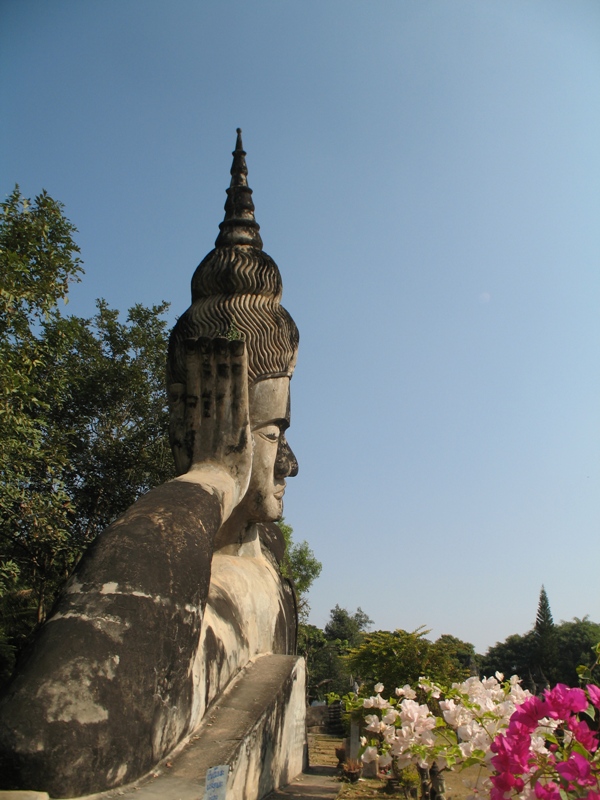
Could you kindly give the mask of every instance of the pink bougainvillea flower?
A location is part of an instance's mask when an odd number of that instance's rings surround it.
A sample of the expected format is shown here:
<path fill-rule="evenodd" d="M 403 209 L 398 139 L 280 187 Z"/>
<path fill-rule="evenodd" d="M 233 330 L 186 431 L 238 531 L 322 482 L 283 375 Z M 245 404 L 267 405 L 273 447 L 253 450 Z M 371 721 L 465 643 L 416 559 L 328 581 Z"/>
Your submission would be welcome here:
<path fill-rule="evenodd" d="M 585 721 L 580 721 L 577 717 L 573 716 L 568 721 L 568 726 L 577 741 L 591 753 L 595 752 L 598 747 L 598 735 L 590 729 Z"/>
<path fill-rule="evenodd" d="M 588 705 L 588 700 L 584 691 L 578 688 L 571 688 L 563 684 L 558 683 L 550 690 L 544 691 L 544 699 L 548 705 L 548 716 L 555 719 L 566 719 L 573 713 L 581 712 L 587 709 Z"/>
<path fill-rule="evenodd" d="M 587 684 L 587 691 L 591 702 L 596 708 L 600 709 L 600 687 L 594 684 Z"/>
<path fill-rule="evenodd" d="M 559 787 L 554 781 L 549 781 L 545 784 L 541 784 L 538 780 L 535 785 L 535 796 L 541 800 L 560 800 L 560 792 Z"/>
<path fill-rule="evenodd" d="M 509 730 L 519 729 L 532 731 L 537 727 L 539 719 L 549 716 L 547 712 L 548 708 L 546 703 L 541 699 L 537 697 L 531 697 L 516 708 L 510 719 Z"/>
<path fill-rule="evenodd" d="M 490 800 L 504 800 L 516 787 L 516 778 L 509 772 L 502 772 L 496 775 L 491 776 L 490 780 L 492 784 L 492 788 L 490 794 Z"/>
<path fill-rule="evenodd" d="M 585 757 L 578 753 L 574 752 L 570 756 L 566 762 L 557 763 L 555 768 L 561 777 L 580 786 L 590 785 L 595 783 L 595 778 L 591 777 L 591 767 L 590 763 Z"/>
<path fill-rule="evenodd" d="M 528 771 L 530 755 L 530 741 L 529 737 L 516 737 L 501 734 L 494 740 L 490 746 L 491 751 L 496 754 L 491 760 L 492 765 L 499 773 L 519 774 Z"/>

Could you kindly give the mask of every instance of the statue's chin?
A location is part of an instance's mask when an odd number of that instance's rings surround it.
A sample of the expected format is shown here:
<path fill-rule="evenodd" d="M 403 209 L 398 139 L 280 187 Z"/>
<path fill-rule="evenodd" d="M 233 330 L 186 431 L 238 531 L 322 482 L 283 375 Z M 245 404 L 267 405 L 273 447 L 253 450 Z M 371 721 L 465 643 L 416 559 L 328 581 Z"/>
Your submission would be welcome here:
<path fill-rule="evenodd" d="M 283 512 L 283 496 L 273 496 L 264 501 L 261 508 L 259 510 L 260 518 L 255 521 L 270 522 L 275 522 L 281 519 Z"/>

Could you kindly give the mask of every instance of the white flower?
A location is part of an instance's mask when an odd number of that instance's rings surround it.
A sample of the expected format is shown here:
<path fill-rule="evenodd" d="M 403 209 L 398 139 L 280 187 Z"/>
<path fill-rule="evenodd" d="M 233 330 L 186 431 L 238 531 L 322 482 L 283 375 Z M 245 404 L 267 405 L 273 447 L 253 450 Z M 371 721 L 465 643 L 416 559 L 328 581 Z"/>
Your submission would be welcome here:
<path fill-rule="evenodd" d="M 389 708 L 390 706 L 389 702 L 385 700 L 378 694 L 378 695 L 363 699 L 363 708 L 376 708 L 380 709 Z"/>
<path fill-rule="evenodd" d="M 400 716 L 403 724 L 411 724 L 420 728 L 431 728 L 435 727 L 435 720 L 430 711 L 427 705 L 423 704 L 419 705 L 416 701 L 405 699 L 400 706 Z"/>
<path fill-rule="evenodd" d="M 396 709 L 390 708 L 387 712 L 382 718 L 382 722 L 386 723 L 388 725 L 393 725 L 395 721 L 398 717 L 399 713 Z"/>
<path fill-rule="evenodd" d="M 534 732 L 531 737 L 531 751 L 540 754 L 547 755 L 550 753 L 546 747 L 546 739 Z"/>
<path fill-rule="evenodd" d="M 496 671 L 495 674 L 495 676 L 499 682 L 502 682 L 504 679 L 504 675 L 502 672 L 498 671 Z"/>
<path fill-rule="evenodd" d="M 378 755 L 377 752 L 377 747 L 373 746 L 368 746 L 365 750 L 361 757 L 363 763 L 368 763 L 372 762 L 376 760 Z"/>
<path fill-rule="evenodd" d="M 367 739 L 365 736 L 361 736 L 360 739 L 360 744 L 363 748 L 364 747 L 367 745 Z"/>
<path fill-rule="evenodd" d="M 447 724 L 455 728 L 460 724 L 461 708 L 455 704 L 454 700 L 451 699 L 447 701 L 440 701 L 439 705 L 443 713 L 443 716 Z"/>
<path fill-rule="evenodd" d="M 381 683 L 377 683 L 374 687 L 375 692 L 379 694 L 380 693 L 383 691 L 384 687 L 385 686 Z"/>
<path fill-rule="evenodd" d="M 376 697 L 372 698 L 373 702 L 373 708 L 385 709 L 390 707 L 390 703 L 384 699 L 378 694 Z"/>
<path fill-rule="evenodd" d="M 412 756 L 409 754 L 401 754 L 396 756 L 395 755 L 396 763 L 399 769 L 402 769 L 408 766 L 412 763 Z"/>
<path fill-rule="evenodd" d="M 497 677 L 492 677 L 488 678 L 484 677 L 481 682 L 485 689 L 496 687 L 499 681 L 495 678 Z"/>
<path fill-rule="evenodd" d="M 391 744 L 395 741 L 396 735 L 396 729 L 393 725 L 389 725 L 383 732 L 383 738 L 386 743 Z"/>
<path fill-rule="evenodd" d="M 402 688 L 396 688 L 395 693 L 399 698 L 403 696 L 409 699 L 416 699 L 416 692 L 411 688 L 409 684 L 405 684 Z"/>
<path fill-rule="evenodd" d="M 392 756 L 388 753 L 384 754 L 379 756 L 379 767 L 382 768 L 389 766 L 392 762 Z"/>
<path fill-rule="evenodd" d="M 385 724 L 381 722 L 381 721 L 377 715 L 372 714 L 365 717 L 365 721 L 367 724 L 364 730 L 375 733 L 379 733 L 386 728 Z"/>

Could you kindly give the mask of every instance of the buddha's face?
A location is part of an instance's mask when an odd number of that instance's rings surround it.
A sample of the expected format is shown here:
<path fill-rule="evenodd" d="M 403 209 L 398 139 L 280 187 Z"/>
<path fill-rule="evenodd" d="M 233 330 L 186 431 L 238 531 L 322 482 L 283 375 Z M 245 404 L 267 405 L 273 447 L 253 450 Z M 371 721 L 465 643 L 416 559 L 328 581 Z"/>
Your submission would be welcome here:
<path fill-rule="evenodd" d="M 285 438 L 285 432 L 290 423 L 289 378 L 284 377 L 262 380 L 250 387 L 250 419 L 254 444 L 252 470 L 248 489 L 237 510 L 249 521 L 258 522 L 272 522 L 281 518 L 283 509 L 283 498 L 287 477 L 294 477 L 298 471 L 297 461 Z"/>

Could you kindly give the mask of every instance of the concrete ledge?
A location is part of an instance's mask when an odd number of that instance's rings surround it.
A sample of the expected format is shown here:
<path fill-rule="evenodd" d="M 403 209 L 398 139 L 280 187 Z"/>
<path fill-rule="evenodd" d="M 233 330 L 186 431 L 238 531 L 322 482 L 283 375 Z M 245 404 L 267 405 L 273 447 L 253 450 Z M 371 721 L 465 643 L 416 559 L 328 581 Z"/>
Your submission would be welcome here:
<path fill-rule="evenodd" d="M 49 795 L 45 792 L 13 790 L 5 790 L 7 791 L 0 790 L 0 800 L 49 800 Z"/>

